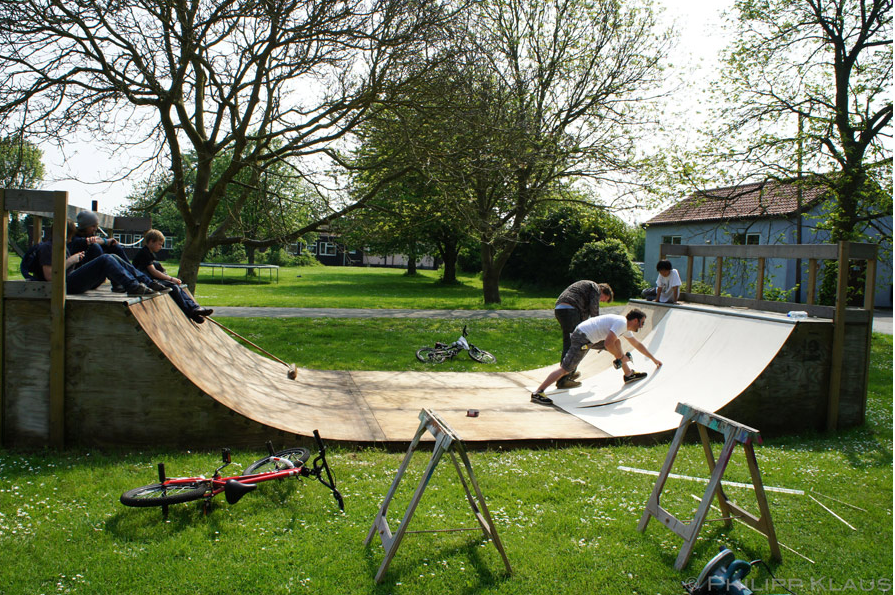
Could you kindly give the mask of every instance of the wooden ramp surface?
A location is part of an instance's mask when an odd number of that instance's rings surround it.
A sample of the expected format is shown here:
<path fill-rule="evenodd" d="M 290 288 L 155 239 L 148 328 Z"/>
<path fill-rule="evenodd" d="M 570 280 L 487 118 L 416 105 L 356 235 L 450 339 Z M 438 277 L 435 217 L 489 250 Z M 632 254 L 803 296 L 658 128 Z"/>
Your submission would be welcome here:
<path fill-rule="evenodd" d="M 152 299 L 129 305 L 130 311 L 159 350 L 187 379 L 222 405 L 255 422 L 304 437 L 319 428 L 328 439 L 361 442 L 409 442 L 418 427 L 418 412 L 424 407 L 438 412 L 466 441 L 591 439 L 657 433 L 676 428 L 680 417 L 673 410 L 681 399 L 716 412 L 739 395 L 765 369 L 783 345 L 795 325 L 784 317 L 740 316 L 683 309 L 649 308 L 648 324 L 638 336 L 666 365 L 658 371 L 642 355 L 635 353 L 635 368 L 650 372 L 649 379 L 624 388 L 620 372 L 612 368 L 608 353 L 590 353 L 581 365 L 583 387 L 569 391 L 553 391 L 556 408 L 529 403 L 528 395 L 553 367 L 514 373 L 331 371 L 300 369 L 297 380 L 287 379 L 285 366 L 248 350 L 214 324 L 195 325 L 187 320 L 170 299 Z M 479 410 L 479 417 L 466 417 L 469 409 Z"/>
<path fill-rule="evenodd" d="M 418 426 L 418 413 L 424 406 L 436 411 L 467 441 L 606 438 L 607 434 L 590 424 L 563 411 L 530 403 L 526 386 L 542 373 L 506 373 L 371 372 L 329 371 L 300 369 L 296 380 L 287 379 L 285 366 L 246 349 L 224 331 L 212 324 L 195 325 L 184 316 L 170 299 L 152 299 L 129 305 L 130 311 L 153 342 L 174 366 L 197 387 L 226 407 L 255 422 L 294 434 L 309 436 L 317 428 L 329 440 L 365 442 L 404 442 L 412 439 Z M 466 417 L 467 409 L 479 409 L 479 417 Z"/>

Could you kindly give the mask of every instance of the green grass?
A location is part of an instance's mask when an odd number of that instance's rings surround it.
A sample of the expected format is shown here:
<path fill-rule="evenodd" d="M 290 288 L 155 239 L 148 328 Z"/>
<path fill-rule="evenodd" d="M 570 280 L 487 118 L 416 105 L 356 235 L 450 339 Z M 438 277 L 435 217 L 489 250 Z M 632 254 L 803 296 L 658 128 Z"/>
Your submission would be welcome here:
<path fill-rule="evenodd" d="M 327 491 L 316 483 L 264 485 L 232 507 L 220 499 L 207 517 L 193 504 L 173 506 L 167 522 L 157 510 L 126 509 L 116 501 L 121 492 L 155 480 L 155 464 L 164 460 L 170 475 L 207 474 L 216 466 L 219 453 L 75 449 L 64 452 L 0 452 L 0 593 L 77 593 L 106 594 L 204 591 L 270 594 L 291 593 L 586 594 L 683 593 L 679 582 L 695 575 L 723 544 L 743 559 L 769 559 L 767 541 L 744 525 L 706 524 L 687 568 L 681 573 L 671 568 L 682 541 L 653 519 L 644 535 L 635 530 L 655 478 L 618 471 L 618 465 L 658 471 L 668 449 L 667 443 L 641 446 L 622 441 L 614 445 L 471 452 L 472 464 L 515 572 L 506 576 L 495 548 L 475 532 L 407 535 L 381 586 L 372 581 L 384 553 L 377 542 L 367 549 L 362 543 L 403 456 L 374 449 L 333 448 L 329 456 L 346 499 L 346 514 L 339 514 Z M 771 563 L 774 574 L 798 594 L 870 591 L 871 584 L 892 586 L 892 337 L 875 335 L 866 425 L 834 435 L 812 434 L 767 440 L 757 451 L 765 485 L 805 490 L 855 527 L 853 531 L 806 496 L 767 492 L 779 540 L 815 563 L 784 549 L 782 564 Z M 451 464 L 440 464 L 413 520 L 412 530 L 474 526 Z M 661 504 L 682 519 L 692 518 L 703 484 L 670 479 Z M 428 459 L 425 448 L 414 459 L 388 515 L 393 531 L 397 526 Z M 677 474 L 707 476 L 701 446 L 694 443 L 684 445 L 673 468 Z M 758 567 L 749 576 L 756 593 L 782 593 Z M 748 471 L 739 449 L 724 478 L 748 482 Z M 753 493 L 733 486 L 726 491 L 735 502 L 757 513 Z M 234 451 L 234 460 L 245 464 L 263 455 L 262 451 Z"/>
<path fill-rule="evenodd" d="M 362 543 L 404 454 L 334 446 L 329 456 L 347 502 L 344 516 L 323 487 L 312 482 L 264 485 L 232 507 L 220 498 L 207 518 L 192 504 L 174 506 L 166 522 L 157 510 L 126 509 L 116 501 L 123 491 L 155 480 L 157 462 L 165 462 L 170 475 L 210 474 L 220 454 L 208 451 L 70 449 L 64 452 L 0 451 L 0 594 L 39 593 L 138 594 L 151 592 L 330 593 L 545 594 L 681 594 L 680 581 L 696 575 L 722 544 L 744 559 L 770 558 L 766 540 L 743 525 L 706 524 L 686 570 L 672 570 L 682 541 L 653 519 L 644 535 L 635 530 L 655 478 L 618 471 L 618 465 L 658 471 L 667 453 L 668 442 L 643 445 L 621 440 L 612 444 L 475 451 L 470 459 L 515 572 L 505 576 L 497 551 L 476 532 L 407 535 L 382 585 L 372 583 L 383 553 L 377 541 L 368 549 Z M 783 563 L 771 565 L 776 577 L 798 594 L 892 590 L 892 336 L 874 335 L 866 425 L 833 435 L 809 433 L 767 440 L 756 450 L 765 485 L 805 490 L 854 526 L 854 531 L 806 496 L 767 492 L 779 541 L 802 555 L 783 550 Z M 387 319 L 229 319 L 222 322 L 285 360 L 311 367 L 338 369 L 433 369 L 415 361 L 413 351 L 423 345 L 456 339 L 463 321 Z M 200 300 L 210 305 L 472 308 L 481 297 L 477 279 L 465 277 L 461 286 L 441 288 L 432 272 L 410 279 L 394 269 L 300 269 L 287 281 L 287 269 L 281 269 L 281 285 L 261 283 L 200 284 Z M 559 349 L 554 320 L 469 320 L 471 342 L 496 354 L 497 366 L 479 365 L 464 355 L 434 368 L 443 371 L 527 369 L 556 362 Z M 416 513 L 411 529 L 475 526 L 451 465 L 441 462 Z M 662 505 L 685 521 L 693 516 L 704 484 L 669 479 Z M 388 517 L 395 530 L 428 459 L 425 449 L 415 456 Z M 683 446 L 672 470 L 683 475 L 708 476 L 701 446 L 691 442 Z M 556 294 L 508 291 L 501 307 L 549 308 Z M 755 593 L 783 593 L 770 585 L 768 572 L 756 567 L 748 577 Z M 724 479 L 747 482 L 750 477 L 740 450 L 735 455 Z M 730 487 L 727 495 L 747 509 L 757 512 L 752 492 Z M 234 461 L 246 464 L 263 454 L 260 450 L 234 452 Z"/>
<path fill-rule="evenodd" d="M 525 370 L 560 362 L 561 346 L 556 321 L 551 319 L 480 319 L 467 321 L 388 318 L 365 319 L 255 318 L 214 318 L 224 325 L 284 361 L 297 363 L 302 367 L 317 369 L 374 370 L 501 371 Z M 449 343 L 459 337 L 464 324 L 468 324 L 470 341 L 475 345 L 494 354 L 497 359 L 497 364 L 478 364 L 463 352 L 453 359 L 434 366 L 420 362 L 415 357 L 415 350 L 438 341 Z"/>
<path fill-rule="evenodd" d="M 197 296 L 203 305 L 217 306 L 322 307 L 345 308 L 479 309 L 484 308 L 481 278 L 474 275 L 459 275 L 457 284 L 445 285 L 440 282 L 441 271 L 424 270 L 412 277 L 406 276 L 403 269 L 360 267 L 321 267 L 284 267 L 279 270 L 279 283 L 268 281 L 268 274 L 262 270 L 256 279 L 246 282 L 243 271 L 229 271 L 222 285 L 219 272 L 213 281 L 206 269 L 201 269 L 198 281 Z M 518 288 L 502 284 L 500 309 L 540 309 L 552 307 L 561 288 Z"/>

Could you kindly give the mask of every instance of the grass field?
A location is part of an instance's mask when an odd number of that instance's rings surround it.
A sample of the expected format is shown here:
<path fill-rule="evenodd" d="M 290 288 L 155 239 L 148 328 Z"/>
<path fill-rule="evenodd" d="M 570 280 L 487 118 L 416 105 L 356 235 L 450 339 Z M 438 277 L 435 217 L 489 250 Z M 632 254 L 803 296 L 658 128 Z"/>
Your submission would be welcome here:
<path fill-rule="evenodd" d="M 206 591 L 254 594 L 307 593 L 558 594 L 680 594 L 682 581 L 695 576 L 722 545 L 731 548 L 740 559 L 770 559 L 766 539 L 744 526 L 707 523 L 685 571 L 672 570 L 682 541 L 653 519 L 644 535 L 635 530 L 655 478 L 618 470 L 619 466 L 657 471 L 665 458 L 668 442 L 644 444 L 621 441 L 598 445 L 572 445 L 472 451 L 472 464 L 515 572 L 506 576 L 496 550 L 476 532 L 407 535 L 382 585 L 372 581 L 384 553 L 378 542 L 366 549 L 362 543 L 404 453 L 334 446 L 329 457 L 346 500 L 346 514 L 340 514 L 325 488 L 312 482 L 265 484 L 232 507 L 220 499 L 209 517 L 193 504 L 173 506 L 166 522 L 158 510 L 127 509 L 117 502 L 122 491 L 155 481 L 157 462 L 165 462 L 169 475 L 208 474 L 218 465 L 219 452 L 75 448 L 60 452 L 0 451 L 0 594 L 62 593 L 111 594 Z M 746 578 L 755 593 L 779 593 L 884 592 L 892 591 L 892 336 L 874 335 L 866 425 L 832 435 L 810 433 L 766 440 L 757 452 L 765 486 L 804 490 L 804 495 L 768 491 L 777 537 L 784 546 L 782 563 L 770 563 L 778 584 L 759 566 Z M 457 321 L 259 319 L 223 319 L 226 324 L 284 359 L 312 367 L 398 370 L 423 368 L 412 357 L 416 346 L 455 338 L 463 324 Z M 497 366 L 487 367 L 462 357 L 438 370 L 524 369 L 555 362 L 558 348 L 553 320 L 477 320 L 470 323 L 471 341 L 499 356 Z M 475 526 L 452 467 L 446 460 L 437 469 L 411 525 L 411 530 Z M 684 521 L 692 517 L 705 484 L 670 479 L 661 504 Z M 428 459 L 425 450 L 415 456 L 388 517 L 395 530 Z M 701 446 L 692 442 L 683 447 L 672 470 L 680 475 L 708 476 Z M 344 292 L 358 283 L 380 288 L 395 282 L 394 304 L 425 300 L 400 294 L 404 279 L 364 280 L 345 272 Z M 748 483 L 748 470 L 738 450 L 724 479 Z M 755 496 L 748 490 L 730 486 L 729 497 L 756 513 Z M 227 283 L 219 299 L 240 302 L 233 293 L 265 288 Z M 234 451 L 233 460 L 246 465 L 264 453 L 259 449 Z M 367 307 L 368 296 L 356 295 L 344 307 Z M 439 307 L 457 308 L 465 297 Z M 313 306 L 332 305 L 322 296 Z"/>

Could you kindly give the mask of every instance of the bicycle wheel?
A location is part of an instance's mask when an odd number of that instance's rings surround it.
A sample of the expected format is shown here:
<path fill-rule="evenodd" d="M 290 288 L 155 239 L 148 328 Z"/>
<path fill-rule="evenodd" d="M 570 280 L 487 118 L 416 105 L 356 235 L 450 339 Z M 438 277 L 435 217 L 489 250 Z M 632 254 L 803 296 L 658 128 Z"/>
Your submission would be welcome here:
<path fill-rule="evenodd" d="M 207 481 L 198 480 L 187 483 L 165 486 L 159 483 L 151 484 L 130 490 L 121 495 L 120 500 L 125 506 L 141 507 L 161 506 L 186 502 L 202 498 L 206 492 Z"/>
<path fill-rule="evenodd" d="M 430 347 L 424 347 L 416 351 L 416 356 L 418 360 L 424 363 L 443 363 L 446 358 L 446 352 L 442 349 Z"/>
<path fill-rule="evenodd" d="M 478 348 L 470 344 L 469 351 L 469 356 L 474 360 L 478 362 L 487 364 L 496 363 L 496 359 L 494 355 L 487 351 Z"/>
<path fill-rule="evenodd" d="M 242 474 L 243 476 L 267 472 L 277 471 L 289 468 L 289 465 L 275 459 L 277 458 L 289 460 L 294 467 L 298 467 L 303 466 L 310 456 L 310 450 L 298 447 L 300 448 L 292 448 L 277 452 L 270 456 L 265 457 L 256 461 L 247 467 Z"/>

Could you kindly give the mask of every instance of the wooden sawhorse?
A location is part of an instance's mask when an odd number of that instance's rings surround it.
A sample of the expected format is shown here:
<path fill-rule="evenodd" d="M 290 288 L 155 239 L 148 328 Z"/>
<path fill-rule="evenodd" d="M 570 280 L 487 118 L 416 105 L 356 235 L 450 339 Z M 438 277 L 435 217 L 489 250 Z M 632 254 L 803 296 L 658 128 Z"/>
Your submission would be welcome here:
<path fill-rule="evenodd" d="M 434 412 L 428 409 L 422 409 L 419 416 L 421 423 L 411 443 L 380 509 L 364 542 L 364 546 L 368 546 L 375 534 L 379 533 L 385 552 L 385 557 L 375 577 L 376 583 L 380 582 L 406 533 L 413 533 L 475 530 L 475 528 L 420 531 L 408 531 L 408 525 L 437 465 L 444 453 L 449 454 L 459 476 L 474 515 L 484 535 L 493 542 L 502 558 L 508 573 L 513 572 L 485 502 L 484 497 L 476 481 L 464 444 L 452 428 Z M 407 468 L 413 453 L 426 430 L 435 437 L 435 445 L 431 459 L 412 498 L 396 532 L 392 534 L 386 517 L 389 505 Z M 474 498 L 470 491 L 470 484 L 476 493 Z M 458 456 L 463 464 L 462 469 L 458 461 Z M 464 477 L 464 468 L 469 479 Z"/>
<path fill-rule="evenodd" d="M 720 416 L 680 402 L 675 409 L 683 418 L 671 444 L 666 458 L 637 529 L 644 532 L 651 516 L 655 517 L 685 541 L 674 565 L 676 570 L 681 570 L 687 563 L 712 501 L 716 496 L 726 525 L 730 527 L 730 519 L 735 516 L 767 537 L 773 558 L 781 561 L 781 556 L 752 442 L 762 443 L 759 431 Z M 696 424 L 699 432 L 711 476 L 694 518 L 690 523 L 684 523 L 660 506 L 659 499 L 682 441 L 690 424 Z M 730 501 L 724 492 L 720 482 L 737 442 L 743 445 L 761 515 L 756 517 Z M 708 428 L 724 435 L 725 439 L 719 458 L 715 461 L 708 434 Z"/>

